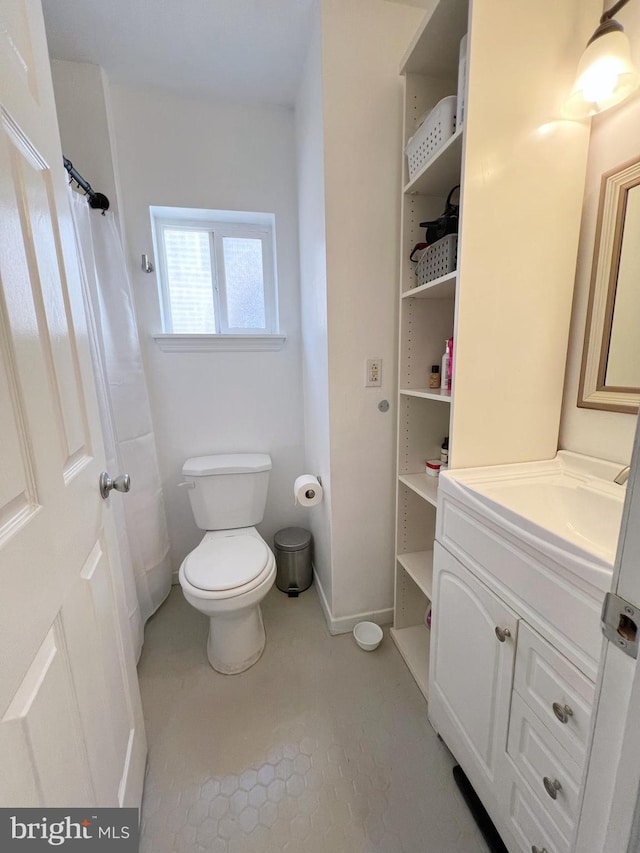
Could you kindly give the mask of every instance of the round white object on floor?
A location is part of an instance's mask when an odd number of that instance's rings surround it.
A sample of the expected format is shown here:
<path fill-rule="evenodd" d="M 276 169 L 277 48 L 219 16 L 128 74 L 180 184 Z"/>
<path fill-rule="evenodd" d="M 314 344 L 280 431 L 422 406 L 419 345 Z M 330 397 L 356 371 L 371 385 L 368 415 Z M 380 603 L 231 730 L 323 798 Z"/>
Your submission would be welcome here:
<path fill-rule="evenodd" d="M 366 651 L 373 651 L 378 647 L 383 637 L 383 630 L 375 623 L 367 621 L 357 623 L 353 630 L 353 635 L 359 647 Z"/>

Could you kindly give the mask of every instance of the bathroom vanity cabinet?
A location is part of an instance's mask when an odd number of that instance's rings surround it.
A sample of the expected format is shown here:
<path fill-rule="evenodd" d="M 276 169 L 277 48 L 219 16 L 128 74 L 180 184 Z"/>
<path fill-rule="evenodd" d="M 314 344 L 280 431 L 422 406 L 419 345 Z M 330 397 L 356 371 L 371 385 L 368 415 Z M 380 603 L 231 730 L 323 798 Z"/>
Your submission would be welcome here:
<path fill-rule="evenodd" d="M 577 826 L 597 668 L 602 641 L 599 626 L 599 611 L 607 578 L 589 572 L 588 562 L 521 532 L 516 524 L 504 523 L 446 476 L 441 487 L 434 559 L 434 609 L 432 623 L 429 718 L 466 773 L 510 851 L 569 853 Z"/>
<path fill-rule="evenodd" d="M 457 93 L 460 40 L 469 34 L 465 120 L 410 181 L 405 155 L 401 201 L 396 549 L 394 616 L 392 636 L 425 697 L 429 696 L 429 630 L 424 621 L 433 593 L 433 560 L 439 480 L 425 474 L 425 460 L 439 457 L 443 438 L 449 436 L 449 466 L 455 468 L 552 458 L 556 453 L 589 132 L 587 126 L 554 121 L 573 82 L 576 64 L 598 13 L 594 0 L 548 0 L 527 4 L 439 0 L 425 19 L 400 66 L 404 85 L 404 148 L 424 115 L 444 97 Z M 410 257 L 413 246 L 425 238 L 419 223 L 441 215 L 449 191 L 457 184 L 461 185 L 457 269 L 419 287 Z M 454 337 L 452 392 L 428 389 L 431 365 L 440 364 L 446 339 Z"/>

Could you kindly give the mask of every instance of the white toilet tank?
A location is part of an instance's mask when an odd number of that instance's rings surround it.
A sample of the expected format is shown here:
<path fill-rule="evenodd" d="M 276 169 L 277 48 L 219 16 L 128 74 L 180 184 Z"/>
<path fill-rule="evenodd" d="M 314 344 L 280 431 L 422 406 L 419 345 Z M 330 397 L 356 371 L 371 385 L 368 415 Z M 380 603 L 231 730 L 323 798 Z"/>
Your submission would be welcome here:
<path fill-rule="evenodd" d="M 272 465 L 269 455 L 262 453 L 212 455 L 190 458 L 184 463 L 182 471 L 185 482 L 193 482 L 194 486 L 188 490 L 191 505 L 197 526 L 204 530 L 220 530 L 254 526 L 262 521 L 266 503 L 269 475 Z"/>

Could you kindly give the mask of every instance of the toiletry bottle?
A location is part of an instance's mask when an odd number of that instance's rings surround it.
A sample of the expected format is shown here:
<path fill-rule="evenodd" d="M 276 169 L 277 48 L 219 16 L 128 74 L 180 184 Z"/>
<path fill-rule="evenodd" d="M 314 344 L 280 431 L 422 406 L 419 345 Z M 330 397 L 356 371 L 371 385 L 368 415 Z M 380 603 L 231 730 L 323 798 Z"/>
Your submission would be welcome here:
<path fill-rule="evenodd" d="M 449 371 L 450 360 L 449 355 L 449 341 L 448 338 L 445 342 L 445 351 L 442 358 L 441 375 L 441 389 L 444 391 L 449 391 L 451 387 Z"/>
<path fill-rule="evenodd" d="M 447 468 L 448 466 L 448 454 L 449 438 L 448 436 L 444 438 L 441 448 L 440 458 L 442 465 L 441 464 L 442 469 Z"/>
<path fill-rule="evenodd" d="M 440 383 L 441 379 L 440 374 L 440 367 L 437 363 L 431 366 L 431 371 L 429 375 L 429 389 L 436 389 L 440 388 Z"/>

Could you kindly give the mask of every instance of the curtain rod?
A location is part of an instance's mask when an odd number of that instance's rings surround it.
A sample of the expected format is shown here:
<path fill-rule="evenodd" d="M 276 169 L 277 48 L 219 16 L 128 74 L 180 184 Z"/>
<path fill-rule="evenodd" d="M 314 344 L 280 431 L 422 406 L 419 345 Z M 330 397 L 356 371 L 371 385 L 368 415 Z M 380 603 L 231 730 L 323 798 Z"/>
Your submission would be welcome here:
<path fill-rule="evenodd" d="M 76 182 L 79 187 L 83 189 L 88 198 L 88 203 L 91 208 L 101 210 L 103 215 L 109 207 L 109 200 L 104 194 L 94 191 L 90 184 L 78 173 L 71 162 L 63 154 L 63 163 L 72 180 Z"/>

